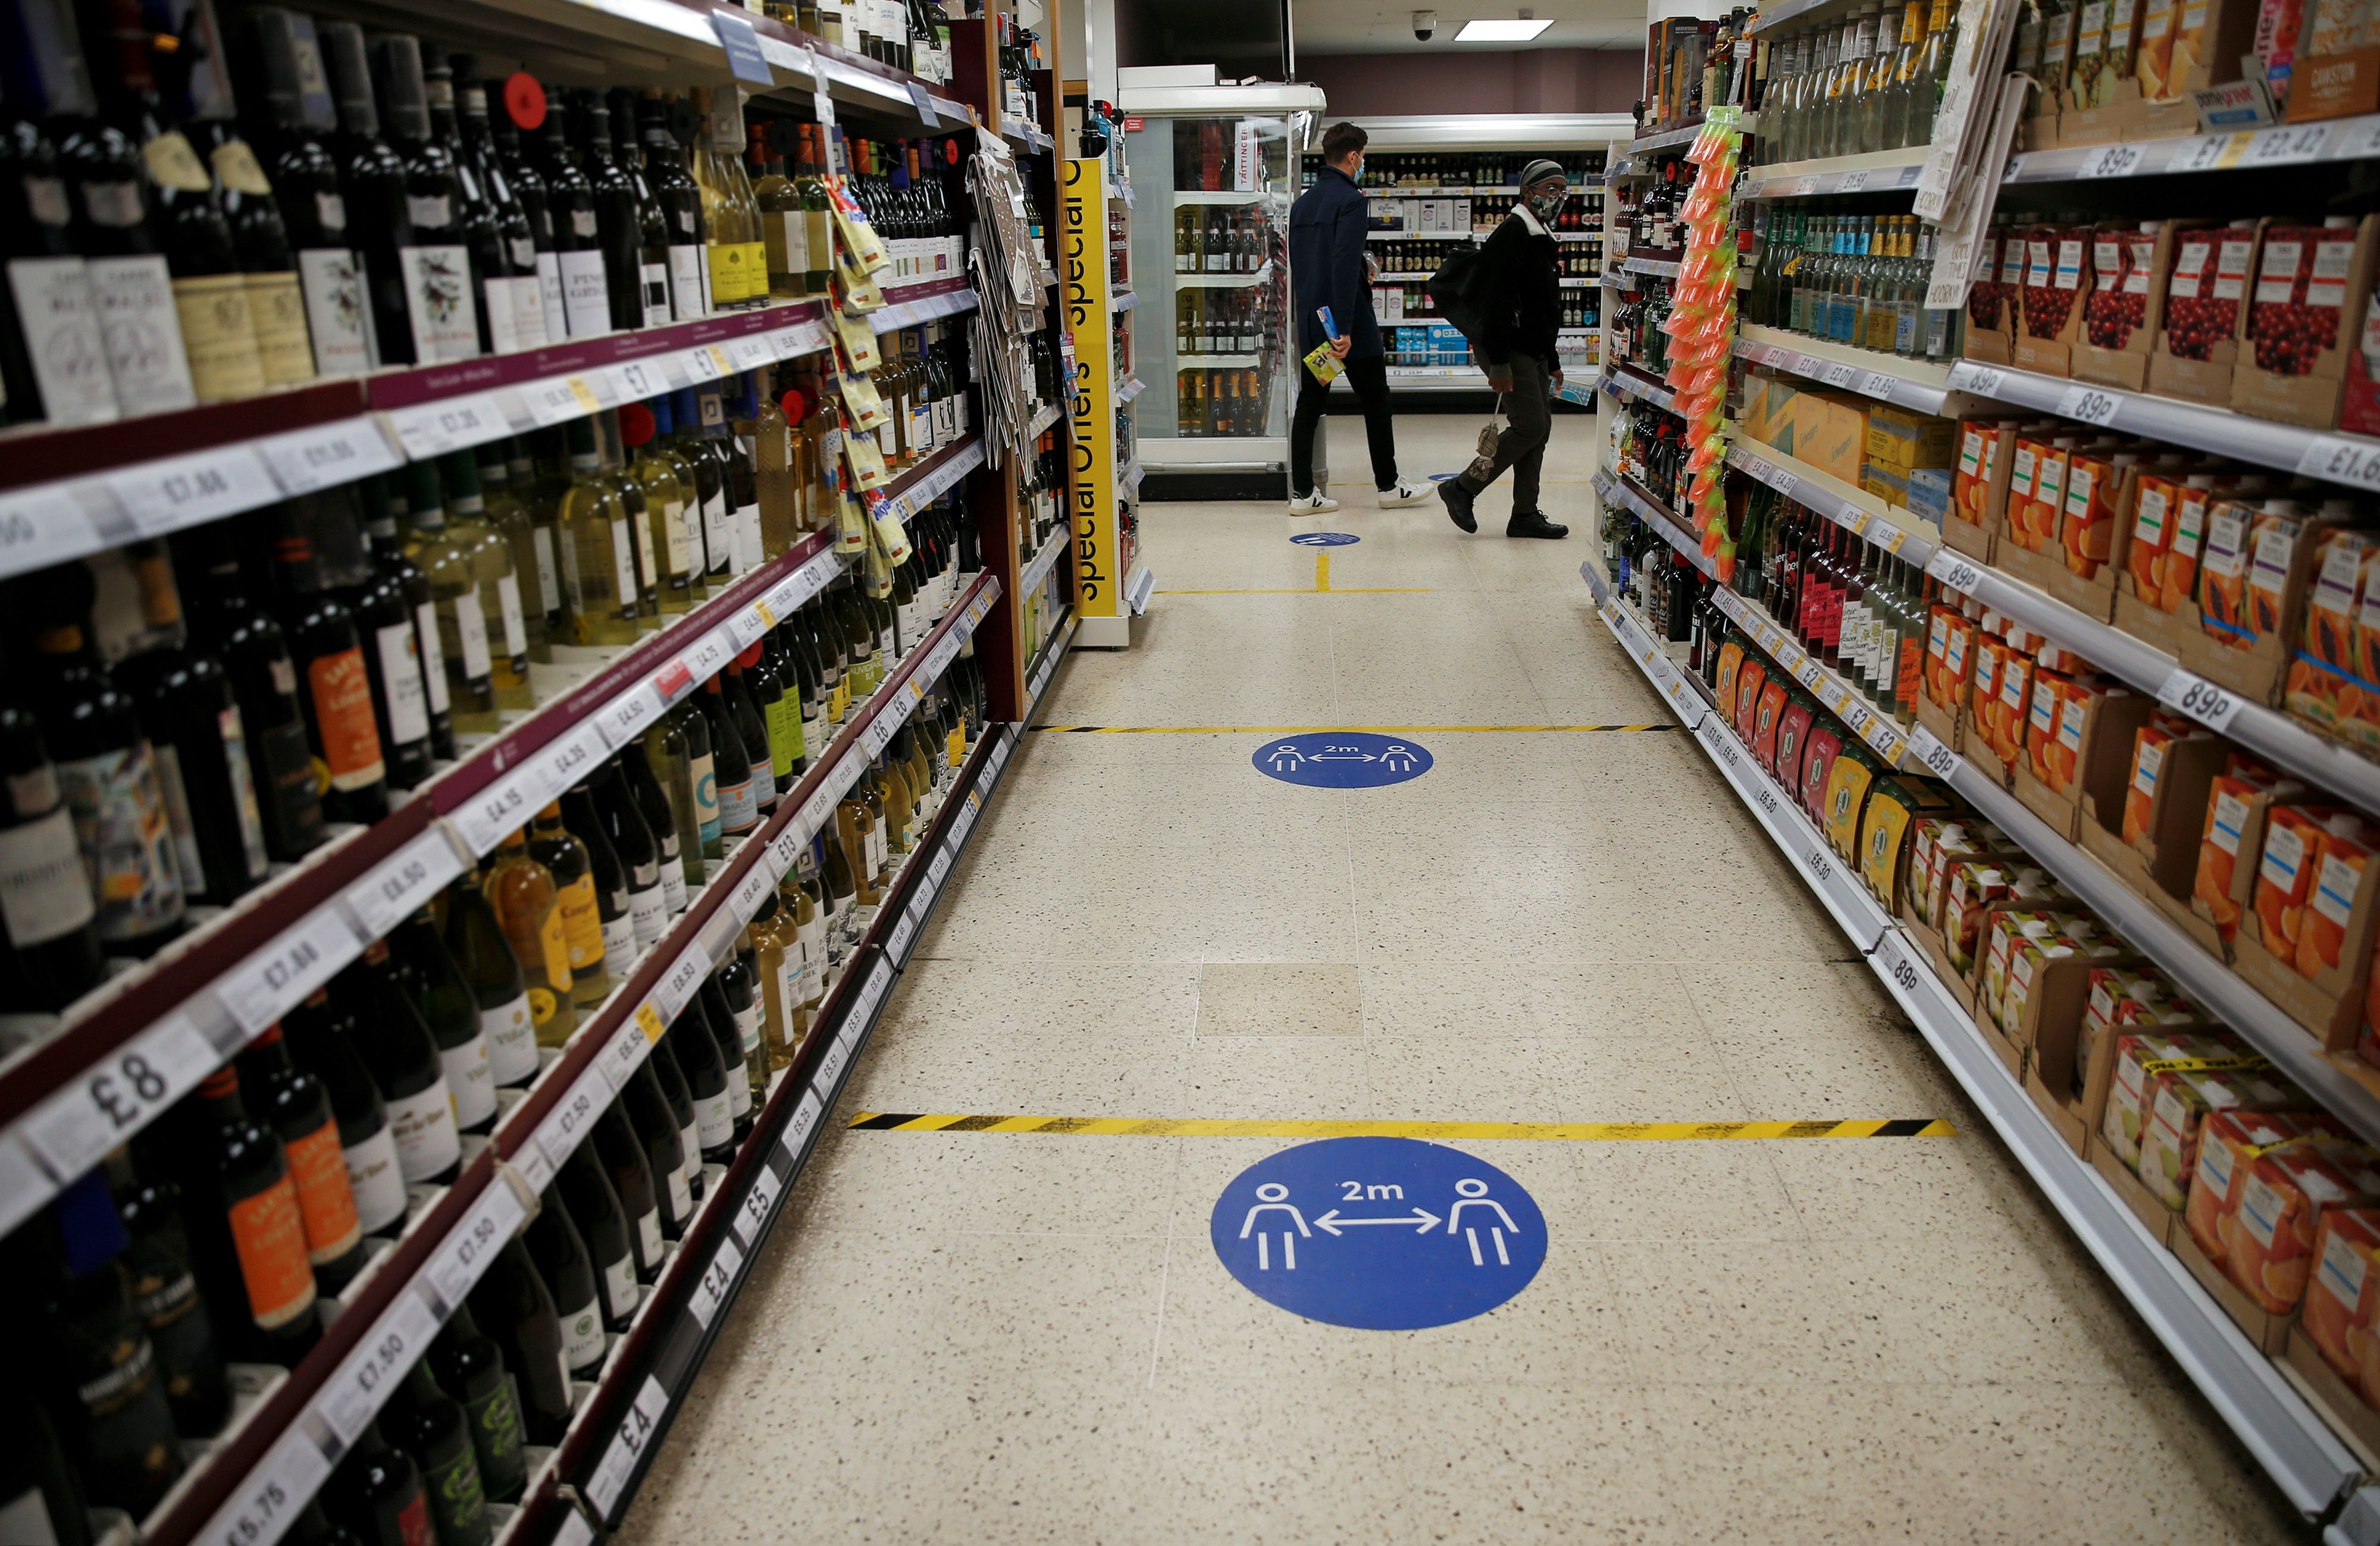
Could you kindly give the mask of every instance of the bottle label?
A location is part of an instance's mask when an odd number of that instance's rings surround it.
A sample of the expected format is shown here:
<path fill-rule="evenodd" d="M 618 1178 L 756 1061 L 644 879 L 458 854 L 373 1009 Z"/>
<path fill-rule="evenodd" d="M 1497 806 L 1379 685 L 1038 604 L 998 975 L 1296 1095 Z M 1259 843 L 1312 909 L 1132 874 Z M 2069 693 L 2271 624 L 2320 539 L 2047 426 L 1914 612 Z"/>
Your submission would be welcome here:
<path fill-rule="evenodd" d="M 482 280 L 480 303 L 484 308 L 491 353 L 501 356 L 519 352 L 530 346 L 523 337 L 520 320 L 516 314 L 516 302 L 520 295 L 512 279 L 505 277 L 492 277 Z"/>
<path fill-rule="evenodd" d="M 535 281 L 543 316 L 545 342 L 557 344 L 570 335 L 559 254 L 546 250 L 537 255 Z"/>
<path fill-rule="evenodd" d="M 467 1541 L 487 1536 L 486 1500 L 472 1450 L 467 1445 L 443 1465 L 432 1465 L 425 1457 L 420 1466 L 420 1492 L 426 1499 L 436 1528 L 428 1536 L 429 1541 Z"/>
<path fill-rule="evenodd" d="M 445 653 L 438 622 L 436 603 L 425 601 L 415 609 L 416 643 L 419 652 L 421 674 L 431 716 L 433 720 L 447 715 L 451 707 L 445 668 Z"/>
<path fill-rule="evenodd" d="M 563 1359 L 566 1368 L 575 1372 L 590 1368 L 602 1359 L 606 1347 L 602 1316 L 596 1299 L 591 1297 L 582 1307 L 560 1316 L 563 1343 Z"/>
<path fill-rule="evenodd" d="M 309 335 L 305 302 L 298 274 L 292 271 L 247 274 L 245 281 L 258 360 L 265 384 L 285 385 L 311 380 L 317 372 Z"/>
<path fill-rule="evenodd" d="M 168 267 L 164 256 L 141 256 L 90 260 L 86 268 L 116 398 L 125 415 L 133 416 L 176 410 L 193 405 L 197 400 L 185 354 Z"/>
<path fill-rule="evenodd" d="M 715 576 L 726 576 L 736 570 L 734 529 L 723 488 L 701 502 L 701 516 L 708 573 Z"/>
<path fill-rule="evenodd" d="M 654 883 L 643 889 L 631 891 L 629 912 L 631 936 L 638 950 L 650 948 L 665 930 L 670 911 L 665 893 L 657 877 Z"/>
<path fill-rule="evenodd" d="M 513 1381 L 509 1373 L 500 1373 L 490 1389 L 476 1398 L 465 1400 L 464 1406 L 472 1428 L 475 1443 L 484 1471 L 501 1468 L 507 1474 L 522 1468 L 520 1452 L 524 1440 Z"/>
<path fill-rule="evenodd" d="M 479 586 L 475 584 L 442 605 L 442 621 L 452 621 L 455 644 L 462 668 L 463 680 L 469 693 L 484 697 L 492 692 L 489 680 L 492 665 L 489 640 Z"/>
<path fill-rule="evenodd" d="M 744 778 L 734 784 L 716 784 L 720 830 L 725 835 L 742 835 L 758 824 L 758 807 L 748 768 Z"/>
<path fill-rule="evenodd" d="M 638 952 L 637 934 L 631 915 L 624 910 L 616 917 L 601 922 L 601 934 L 607 969 L 625 971 L 626 963 L 634 960 Z"/>
<path fill-rule="evenodd" d="M 669 270 L 666 262 L 644 261 L 639 266 L 644 326 L 650 327 L 666 325 L 671 320 Z"/>
<path fill-rule="evenodd" d="M 396 1149 L 400 1175 L 407 1183 L 425 1181 L 453 1166 L 459 1155 L 459 1137 L 454 1106 L 443 1073 L 426 1088 L 407 1096 L 385 1098 L 389 1130 Z"/>
<path fill-rule="evenodd" d="M 515 240 L 515 264 L 525 272 L 510 280 L 512 324 L 519 348 L 523 352 L 563 341 L 559 336 L 548 333 L 544 309 L 542 285 L 537 271 L 537 260 L 533 247 L 525 239 Z"/>
<path fill-rule="evenodd" d="M 789 788 L 794 765 L 804 755 L 799 703 L 795 695 L 786 693 L 769 705 L 764 715 L 771 753 L 771 767 L 773 782 L 778 787 Z"/>
<path fill-rule="evenodd" d="M 526 991 L 496 1006 L 480 1009 L 480 1017 L 493 1081 L 497 1086 L 510 1086 L 525 1082 L 533 1078 L 538 1069 L 535 1018 Z"/>
<path fill-rule="evenodd" d="M 751 765 L 751 782 L 756 820 L 760 810 L 773 806 L 776 800 L 776 786 L 771 763 L 765 758 Z"/>
<path fill-rule="evenodd" d="M 399 249 L 400 270 L 407 292 L 408 314 L 418 363 L 470 360 L 479 356 L 477 306 L 469 285 L 469 261 L 467 248 L 460 245 L 411 246 Z"/>
<path fill-rule="evenodd" d="M 316 1287 L 296 1189 L 285 1172 L 264 1190 L 231 1203 L 228 1219 L 252 1317 L 258 1325 L 269 1330 L 287 1323 L 311 1307 L 316 1296 Z"/>
<path fill-rule="evenodd" d="M 236 822 L 238 826 L 247 878 L 252 881 L 262 877 L 270 861 L 265 848 L 261 821 L 239 712 L 236 705 L 225 707 L 216 714 L 217 733 L 222 746 Z"/>
<path fill-rule="evenodd" d="M 8 940 L 20 950 L 70 935 L 91 924 L 95 914 L 91 888 L 78 849 L 73 817 L 62 803 L 39 819 L 0 831 L 0 922 L 5 922 Z"/>
<path fill-rule="evenodd" d="M 259 356 L 256 331 L 244 276 L 235 273 L 174 279 L 171 283 L 176 312 L 192 386 L 199 402 L 212 403 L 257 394 L 263 390 L 265 379 Z"/>
<path fill-rule="evenodd" d="M 550 619 L 565 610 L 563 603 L 563 595 L 558 583 L 552 533 L 545 525 L 538 525 L 532 529 L 532 541 L 541 597 L 546 602 L 546 614 Z"/>
<path fill-rule="evenodd" d="M 688 525 L 687 507 L 683 501 L 664 501 L 662 510 L 662 528 L 672 576 L 695 574 L 696 531 Z"/>
<path fill-rule="evenodd" d="M 693 1202 L 685 1167 L 669 1172 L 665 1179 L 671 1222 L 682 1225 L 691 1218 Z M 690 1164 L 698 1164 L 693 1129 L 686 1129 L 681 1135 L 682 1148 Z M 654 1260 L 660 1260 L 657 1245 Z"/>
<path fill-rule="evenodd" d="M 601 967 L 604 958 L 605 943 L 593 876 L 583 874 L 558 892 L 556 912 L 560 918 L 567 946 L 567 961 L 574 973 Z"/>
<path fill-rule="evenodd" d="M 704 300 L 703 250 L 698 244 L 672 245 L 668 249 L 668 273 L 674 320 L 680 321 L 698 320 L 709 314 Z"/>
<path fill-rule="evenodd" d="M 737 573 L 744 573 L 757 566 L 765 559 L 759 507 L 757 501 L 737 506 L 735 511 Z"/>
<path fill-rule="evenodd" d="M 335 1119 L 326 1118 L 315 1131 L 284 1145 L 311 1262 L 318 1266 L 336 1261 L 355 1247 L 361 1236 L 360 1220 L 348 1179 Z"/>
<path fill-rule="evenodd" d="M 733 1119 L 728 1095 L 723 1088 L 718 1094 L 693 1098 L 698 1141 L 702 1150 L 714 1150 L 733 1141 Z"/>
<path fill-rule="evenodd" d="M 526 673 L 528 649 L 523 610 L 516 576 L 507 573 L 497 579 L 496 589 L 505 649 L 515 672 Z"/>
<path fill-rule="evenodd" d="M 315 710 L 314 723 L 319 738 L 318 792 L 330 789 L 351 791 L 382 780 L 385 771 L 372 707 L 368 670 L 359 646 L 316 658 L 307 665 L 308 683 Z"/>
<path fill-rule="evenodd" d="M 640 1295 L 635 1271 L 636 1253 L 630 1250 L 602 1269 L 601 1285 L 610 1319 L 624 1324 L 634 1313 L 639 1303 Z M 654 1248 L 659 1249 L 657 1223 L 654 1228 Z M 652 1221 L 653 1216 L 650 1212 L 640 1223 Z"/>
<path fill-rule="evenodd" d="M 637 547 L 628 523 L 624 517 L 611 522 L 615 569 L 614 580 L 623 610 L 633 607 L 639 591 L 637 576 Z"/>
<path fill-rule="evenodd" d="M 343 1153 L 350 1192 L 362 1231 L 376 1234 L 400 1224 L 406 1215 L 407 1202 L 400 1161 L 390 1128 L 384 1126 L 357 1144 L 346 1147 Z"/>
<path fill-rule="evenodd" d="M 639 1215 L 636 1225 L 640 1250 L 639 1258 L 656 1269 L 664 1258 L 664 1242 L 660 1210 L 657 1206 Z M 682 1190 L 682 1178 L 673 1172 L 673 1178 Z"/>
<path fill-rule="evenodd" d="M 399 622 L 377 629 L 375 636 L 387 703 L 391 742 L 397 746 L 409 745 L 426 739 L 431 731 L 428 703 L 419 658 L 415 627 L 409 622 Z"/>
<path fill-rule="evenodd" d="M 558 254 L 558 270 L 562 305 L 569 337 L 597 336 L 612 332 L 608 284 L 601 252 L 583 249 Z"/>
<path fill-rule="evenodd" d="M 149 744 L 143 741 L 131 747 L 55 764 L 59 786 L 72 821 L 94 900 L 97 932 L 103 943 L 140 938 L 179 919 L 185 907 L 170 826 Z"/>
<path fill-rule="evenodd" d="M 444 1080 L 454 1102 L 457 1125 L 462 1128 L 473 1127 L 492 1115 L 496 1108 L 495 1087 L 488 1044 L 483 1032 L 477 1031 L 459 1046 L 440 1050 Z"/>
<path fill-rule="evenodd" d="M 714 242 L 706 244 L 710 286 L 710 298 L 715 305 L 724 306 L 739 303 L 749 294 L 744 277 L 745 249 L 742 244 Z"/>
<path fill-rule="evenodd" d="M 453 223 L 451 199 L 444 195 L 430 196 L 407 195 L 408 217 L 411 224 L 418 228 L 426 228 L 431 231 L 442 231 Z"/>
<path fill-rule="evenodd" d="M 8 283 L 46 421 L 59 426 L 112 421 L 119 416 L 117 403 L 85 261 L 78 257 L 14 259 L 6 263 Z"/>
<path fill-rule="evenodd" d="M 689 775 L 694 796 L 699 843 L 706 849 L 720 839 L 722 827 L 712 757 L 708 754 L 689 759 Z"/>

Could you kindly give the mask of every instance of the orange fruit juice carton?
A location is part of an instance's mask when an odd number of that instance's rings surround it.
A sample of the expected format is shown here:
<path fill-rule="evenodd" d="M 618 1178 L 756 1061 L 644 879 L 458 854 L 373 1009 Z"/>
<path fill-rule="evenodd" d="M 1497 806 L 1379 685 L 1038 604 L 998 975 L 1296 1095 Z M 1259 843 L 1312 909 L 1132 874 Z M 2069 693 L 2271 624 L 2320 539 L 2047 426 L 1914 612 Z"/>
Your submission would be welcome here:
<path fill-rule="evenodd" d="M 1925 675 L 1925 699 L 1939 709 L 1955 714 L 1961 705 L 1972 665 L 1972 651 L 1977 629 L 1976 622 L 1961 608 L 1937 602 L 1930 610 Z"/>
<path fill-rule="evenodd" d="M 1922 815 L 1912 828 L 1909 894 L 1921 920 L 1938 932 L 1942 927 L 1943 909 L 1950 865 L 1959 861 L 2017 853 L 2013 844 L 1997 827 L 1978 817 L 1948 818 Z"/>
<path fill-rule="evenodd" d="M 2361 707 L 2361 694 L 2369 689 L 2355 675 L 2355 627 L 2363 604 L 2363 584 L 2380 543 L 2368 534 L 2335 527 L 2321 533 L 2298 646 L 2288 670 L 2285 703 L 2290 712 L 2321 727 L 2335 728 Z M 2351 694 L 2357 702 L 2342 703 Z"/>
<path fill-rule="evenodd" d="M 2380 1273 L 2374 1270 L 2374 1254 L 2380 1250 L 2380 1209 L 2342 1207 L 2325 1210 L 2317 1226 L 2313 1253 L 2316 1263 L 2302 1302 L 2301 1325 L 2326 1363 L 2372 1405 L 2380 1395 Z"/>
<path fill-rule="evenodd" d="M 2002 763 L 2013 767 L 2022 754 L 2024 731 L 2029 714 L 2032 684 L 2037 667 L 2034 658 L 2011 640 L 2010 654 L 1999 673 L 1996 700 L 1988 729 L 1994 752 Z"/>
<path fill-rule="evenodd" d="M 2380 852 L 2380 834 L 2368 823 L 2351 815 L 2342 815 L 2325 823 L 2313 880 L 2298 934 L 2294 964 L 2301 974 L 2313 979 L 2355 966 L 2355 941 L 2350 938 L 2350 918 L 2376 850 Z"/>
<path fill-rule="evenodd" d="M 2255 638 L 2251 631 L 2247 594 L 2253 506 L 2227 499 L 2211 507 L 2200 568 L 2199 600 L 2202 628 L 2210 635 L 2231 648 L 2252 648 Z"/>
<path fill-rule="evenodd" d="M 2243 873 L 2239 862 L 2243 848 L 2252 855 L 2262 854 L 2266 810 L 2273 801 L 2298 793 L 2301 786 L 2284 780 L 2252 760 L 2234 752 L 2227 761 L 2225 772 L 2213 780 L 2203 825 L 2192 893 L 2194 907 L 2216 927 L 2223 941 L 2232 941 L 2250 904 L 2252 875 Z"/>
<path fill-rule="evenodd" d="M 2254 640 L 2283 631 L 2290 610 L 2293 574 L 2298 544 L 2313 539 L 2316 529 L 2309 514 L 2282 501 L 2266 501 L 2258 510 L 2251 527 L 2252 556 L 2247 582 L 2248 629 Z"/>
<path fill-rule="evenodd" d="M 2337 807 L 2292 803 L 2274 803 L 2267 812 L 2265 836 L 2252 897 L 2262 944 L 2268 952 L 2283 960 L 2292 960 L 2319 864 L 2328 819 L 2345 814 Z"/>
<path fill-rule="evenodd" d="M 2146 603 L 2161 607 L 2175 536 L 2177 515 L 2185 478 L 2159 471 L 2143 474 L 2133 506 L 2133 526 L 2127 545 L 2125 568 L 2131 594 Z"/>
<path fill-rule="evenodd" d="M 2071 684 L 2069 677 L 2037 663 L 2024 723 L 2022 744 L 2025 767 L 2037 779 L 2047 784 L 2051 778 L 2051 751 L 2057 743 L 2058 719 L 2063 690 Z"/>
<path fill-rule="evenodd" d="M 2119 497 L 2127 473 L 2143 459 L 2134 453 L 2113 453 L 2077 450 L 2065 477 L 2065 496 L 2057 527 L 2066 567 L 2070 573 L 2086 579 L 2095 579 L 2112 552 Z"/>
<path fill-rule="evenodd" d="M 2300 1089 L 2262 1068 L 2208 1069 L 2183 1067 L 2153 1073 L 2148 1096 L 2149 1119 L 2143 1129 L 2138 1177 L 2170 1212 L 2182 1213 L 2194 1169 L 2199 1136 L 2205 1119 L 2217 1111 L 2243 1109 L 2303 1111 L 2311 1107 L 2312 1102 Z"/>
<path fill-rule="evenodd" d="M 2157 788 L 2169 750 L 2178 743 L 2189 739 L 2212 739 L 2211 733 L 2199 728 L 2194 721 L 2159 710 L 2135 732 L 2133 753 L 2128 778 L 2122 830 L 2125 841 L 2137 847 L 2148 839 Z"/>
<path fill-rule="evenodd" d="M 2222 1033 L 2181 1033 L 2143 1030 L 2120 1033 L 2117 1039 L 2113 1077 L 2100 1133 L 2111 1153 L 2137 1174 L 2142 1134 L 2148 1117 L 2148 1089 L 2153 1077 L 2151 1064 L 2162 1069 L 2192 1059 L 2211 1067 L 2216 1059 L 2234 1060 L 2244 1057 L 2240 1043 Z"/>
<path fill-rule="evenodd" d="M 2046 542 L 2033 513 L 2042 464 L 2053 450 L 2053 440 L 2047 435 L 2020 435 L 2014 442 L 2010 466 L 2010 476 L 2005 500 L 2002 535 L 2011 543 L 2029 551 L 2039 551 Z"/>
<path fill-rule="evenodd" d="M 2151 967 L 2095 966 L 2091 972 L 2082 1021 L 2078 1029 L 2074 1066 L 2074 1093 L 2080 1096 L 2102 1038 L 2111 1038 L 2135 1027 L 2176 1032 L 2206 1024 L 2207 1017 Z"/>
<path fill-rule="evenodd" d="M 2315 1240 L 2322 1214 L 2333 1207 L 2366 1207 L 2380 1202 L 2380 1162 L 2360 1144 L 2329 1136 L 2312 1134 L 2270 1149 L 2253 1159 L 2240 1185 L 2234 1207 L 2218 1216 L 2216 1226 L 2227 1249 L 2222 1263 L 2230 1279 L 2270 1314 L 2284 1315 L 2298 1308 L 2316 1260 Z"/>
<path fill-rule="evenodd" d="M 2367 549 L 2358 603 L 2350 624 L 2347 662 L 2342 669 L 2347 678 L 2338 694 L 2338 716 L 2332 725 L 2333 733 L 2367 751 L 2380 749 L 2380 545 Z"/>
<path fill-rule="evenodd" d="M 2183 1217 L 2194 1241 L 2211 1262 L 2223 1264 L 2227 1254 L 2226 1235 L 2218 1224 L 2236 1205 L 2239 1192 L 2259 1157 L 2282 1144 L 2300 1139 L 2311 1129 L 2295 1116 L 2285 1112 L 2226 1111 L 2210 1117 L 2201 1129 L 2196 1165 Z"/>
<path fill-rule="evenodd" d="M 2025 940 L 2053 939 L 2068 943 L 2059 926 L 2059 916 L 2055 910 L 2043 908 L 1995 911 L 1985 931 L 1983 982 L 1986 1000 L 1996 1009 L 2005 993 L 2010 964 L 2018 946 Z"/>

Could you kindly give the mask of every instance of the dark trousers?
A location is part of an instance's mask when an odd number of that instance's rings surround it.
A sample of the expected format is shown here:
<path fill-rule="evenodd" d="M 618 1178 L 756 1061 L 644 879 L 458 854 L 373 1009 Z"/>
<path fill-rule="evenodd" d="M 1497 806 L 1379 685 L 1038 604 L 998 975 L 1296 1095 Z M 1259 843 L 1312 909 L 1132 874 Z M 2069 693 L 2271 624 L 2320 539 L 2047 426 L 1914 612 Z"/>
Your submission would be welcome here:
<path fill-rule="evenodd" d="M 1475 494 L 1509 468 L 1513 472 L 1512 509 L 1516 513 L 1537 511 L 1543 454 L 1550 434 L 1549 376 L 1546 366 L 1531 356 L 1516 355 L 1508 366 L 1514 386 L 1500 401 L 1509 422 L 1499 436 L 1492 471 L 1485 482 L 1476 483 L 1466 474 L 1457 481 L 1468 493 Z"/>
<path fill-rule="evenodd" d="M 1387 383 L 1385 356 L 1348 358 L 1340 363 L 1362 409 L 1377 489 L 1392 489 L 1398 483 L 1390 401 Z M 1317 425 L 1323 414 L 1331 389 L 1299 364 L 1300 389 L 1293 414 L 1291 436 L 1292 495 L 1296 498 L 1313 492 L 1313 442 Z"/>

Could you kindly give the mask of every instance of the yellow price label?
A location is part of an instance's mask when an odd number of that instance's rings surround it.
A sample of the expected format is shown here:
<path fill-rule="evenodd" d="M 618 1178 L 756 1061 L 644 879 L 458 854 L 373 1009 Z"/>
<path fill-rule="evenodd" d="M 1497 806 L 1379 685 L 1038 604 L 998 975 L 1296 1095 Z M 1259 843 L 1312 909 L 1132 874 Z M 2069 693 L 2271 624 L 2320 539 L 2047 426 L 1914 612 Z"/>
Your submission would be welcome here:
<path fill-rule="evenodd" d="M 771 608 L 764 602 L 756 602 L 755 610 L 761 621 L 765 630 L 772 630 L 777 624 L 778 620 Z"/>
<path fill-rule="evenodd" d="M 735 373 L 734 368 L 722 347 L 715 344 L 706 346 L 706 351 L 717 366 L 722 376 Z"/>
<path fill-rule="evenodd" d="M 1906 530 L 1897 525 L 1877 521 L 1869 534 L 1869 539 L 1881 548 L 1888 554 L 1898 554 L 1909 535 Z"/>
<path fill-rule="evenodd" d="M 905 686 L 913 702 L 921 701 L 924 694 L 923 688 L 914 675 L 905 682 Z"/>
<path fill-rule="evenodd" d="M 639 1007 L 634 1019 L 649 1043 L 657 1044 L 664 1033 L 665 1026 L 659 1012 L 653 1004 L 649 1001 Z"/>
<path fill-rule="evenodd" d="M 2217 169 L 2229 169 L 2237 165 L 2246 153 L 2254 139 L 2254 131 L 2240 131 L 2232 134 L 2215 163 Z"/>
<path fill-rule="evenodd" d="M 566 384 L 572 394 L 585 411 L 590 414 L 600 411 L 601 404 L 583 377 L 572 376 L 567 378 Z"/>

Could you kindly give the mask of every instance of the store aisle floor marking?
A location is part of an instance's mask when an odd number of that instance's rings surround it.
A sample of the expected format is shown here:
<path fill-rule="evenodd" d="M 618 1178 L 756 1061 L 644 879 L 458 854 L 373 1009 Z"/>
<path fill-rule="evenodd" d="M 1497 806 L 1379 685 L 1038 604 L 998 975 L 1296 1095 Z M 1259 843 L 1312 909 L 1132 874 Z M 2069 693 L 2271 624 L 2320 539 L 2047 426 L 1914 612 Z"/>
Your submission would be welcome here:
<path fill-rule="evenodd" d="M 1434 587 L 1351 587 L 1334 589 L 1330 584 L 1329 553 L 1318 552 L 1317 557 L 1316 585 L 1310 589 L 1286 588 L 1226 588 L 1160 589 L 1153 593 L 1159 595 L 1293 595 L 1418 594 L 1434 593 Z"/>
<path fill-rule="evenodd" d="M 1438 725 L 1289 725 L 1163 726 L 1087 726 L 1038 725 L 1030 727 L 1035 732 L 1150 734 L 1155 733 L 1204 734 L 1238 733 L 1286 734 L 1338 731 L 1350 731 L 1391 734 L 1508 732 L 1512 733 L 1655 732 L 1677 731 L 1680 727 L 1673 722 L 1661 724 Z"/>
<path fill-rule="evenodd" d="M 847 1124 L 852 1129 L 880 1131 L 1032 1133 L 1099 1136 L 1246 1136 L 1304 1138 L 1355 1137 L 1587 1141 L 1684 1141 L 1788 1139 L 1848 1139 L 1955 1136 L 1956 1129 L 1946 1119 L 1925 1119 L 1708 1122 L 1512 1122 L 1434 1120 L 1154 1118 L 861 1112 Z"/>

